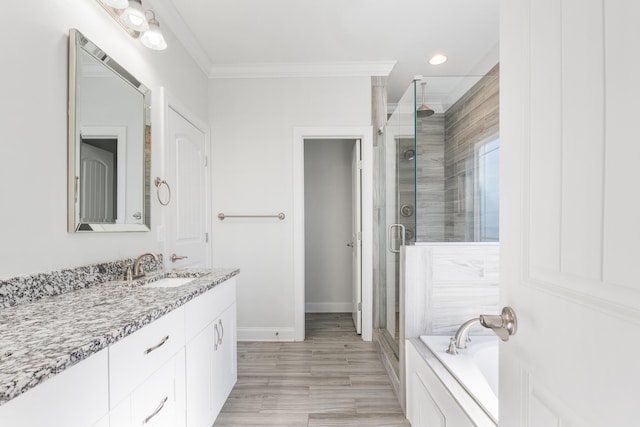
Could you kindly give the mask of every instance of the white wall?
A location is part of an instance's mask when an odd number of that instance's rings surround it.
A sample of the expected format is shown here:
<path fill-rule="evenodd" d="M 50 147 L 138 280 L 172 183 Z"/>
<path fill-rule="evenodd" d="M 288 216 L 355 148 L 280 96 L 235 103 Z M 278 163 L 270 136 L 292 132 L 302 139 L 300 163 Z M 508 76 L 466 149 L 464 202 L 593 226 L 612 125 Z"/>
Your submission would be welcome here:
<path fill-rule="evenodd" d="M 156 237 L 160 206 L 152 197 L 152 231 L 143 233 L 83 234 L 66 233 L 67 207 L 67 73 L 68 29 L 76 27 L 152 90 L 152 136 L 153 144 L 152 177 L 161 175 L 161 161 L 159 117 L 160 107 L 159 87 L 165 86 L 196 114 L 204 118 L 207 114 L 207 79 L 174 37 L 163 27 L 170 48 L 162 52 L 151 51 L 125 33 L 96 1 L 46 0 L 14 2 L 10 9 L 0 14 L 0 50 L 3 56 L 0 77 L 2 100 L 0 104 L 0 126 L 2 142 L 0 148 L 0 278 L 135 256 L 149 250 L 159 252 L 162 248 Z"/>
<path fill-rule="evenodd" d="M 293 339 L 294 325 L 293 236 L 293 127 L 314 126 L 369 126 L 371 119 L 371 81 L 369 77 L 338 78 L 315 78 L 229 79 L 209 81 L 209 111 L 212 128 L 213 202 L 214 221 L 212 230 L 214 265 L 241 268 L 241 274 L 238 279 L 238 313 L 239 339 Z M 276 219 L 218 221 L 216 217 L 220 211 L 226 214 L 241 213 L 264 214 L 286 213 L 287 217 L 283 222 Z"/>
<path fill-rule="evenodd" d="M 352 185 L 352 154 L 354 147 L 354 140 L 330 140 L 315 139 L 305 141 L 304 151 L 305 161 L 304 177 L 305 189 L 305 303 L 307 312 L 352 312 L 352 249 L 346 245 L 352 241 L 353 196 Z"/>

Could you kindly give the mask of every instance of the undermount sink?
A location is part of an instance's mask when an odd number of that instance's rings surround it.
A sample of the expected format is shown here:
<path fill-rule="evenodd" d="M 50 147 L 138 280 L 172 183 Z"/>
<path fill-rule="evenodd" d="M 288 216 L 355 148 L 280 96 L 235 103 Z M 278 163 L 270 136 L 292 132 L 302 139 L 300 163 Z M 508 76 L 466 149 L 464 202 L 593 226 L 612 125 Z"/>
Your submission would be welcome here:
<path fill-rule="evenodd" d="M 143 286 L 150 288 L 167 287 L 176 287 L 184 285 L 193 281 L 195 279 L 192 277 L 186 277 L 182 278 L 180 277 L 178 278 L 163 278 L 149 283 Z"/>

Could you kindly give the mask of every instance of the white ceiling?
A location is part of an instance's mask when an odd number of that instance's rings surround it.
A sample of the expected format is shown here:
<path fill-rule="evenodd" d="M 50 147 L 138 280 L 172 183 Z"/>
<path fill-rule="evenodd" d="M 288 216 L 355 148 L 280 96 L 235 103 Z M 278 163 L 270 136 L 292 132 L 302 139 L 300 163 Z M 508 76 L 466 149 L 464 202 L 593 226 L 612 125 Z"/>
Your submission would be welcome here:
<path fill-rule="evenodd" d="M 247 73 L 251 69 L 274 74 L 279 69 L 290 73 L 335 69 L 343 71 L 377 69 L 383 74 L 395 63 L 388 82 L 388 102 L 396 103 L 416 75 L 482 75 L 498 61 L 499 0 L 195 0 L 143 0 L 158 12 L 161 25 L 168 25 L 191 54 L 210 77 Z M 439 52 L 446 54 L 450 59 L 441 66 L 428 65 L 427 59 Z"/>

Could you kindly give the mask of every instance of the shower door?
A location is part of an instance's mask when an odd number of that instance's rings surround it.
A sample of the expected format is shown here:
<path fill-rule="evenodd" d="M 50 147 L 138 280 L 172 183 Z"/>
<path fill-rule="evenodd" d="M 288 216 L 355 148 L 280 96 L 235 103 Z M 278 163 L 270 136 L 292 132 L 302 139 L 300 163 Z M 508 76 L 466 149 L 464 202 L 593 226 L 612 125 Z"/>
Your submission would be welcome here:
<path fill-rule="evenodd" d="M 387 123 L 382 140 L 382 146 L 378 147 L 379 159 L 379 217 L 380 221 L 379 248 L 380 286 L 378 306 L 378 324 L 381 333 L 397 357 L 399 353 L 400 321 L 399 286 L 400 247 L 414 242 L 416 233 L 415 218 L 415 168 L 417 156 L 415 142 L 415 124 L 414 85 L 410 86 Z"/>

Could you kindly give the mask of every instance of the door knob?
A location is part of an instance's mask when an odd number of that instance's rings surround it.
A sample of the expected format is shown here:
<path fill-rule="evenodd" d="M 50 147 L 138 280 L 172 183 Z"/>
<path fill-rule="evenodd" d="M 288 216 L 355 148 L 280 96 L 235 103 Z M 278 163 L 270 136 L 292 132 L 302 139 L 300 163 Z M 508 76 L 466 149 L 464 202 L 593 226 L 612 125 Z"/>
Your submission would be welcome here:
<path fill-rule="evenodd" d="M 347 242 L 347 246 L 352 248 L 354 247 L 354 243 L 352 242 L 348 243 Z"/>
<path fill-rule="evenodd" d="M 179 256 L 174 253 L 174 254 L 171 255 L 171 261 L 175 263 L 175 262 L 179 260 L 188 258 L 188 256 Z"/>

